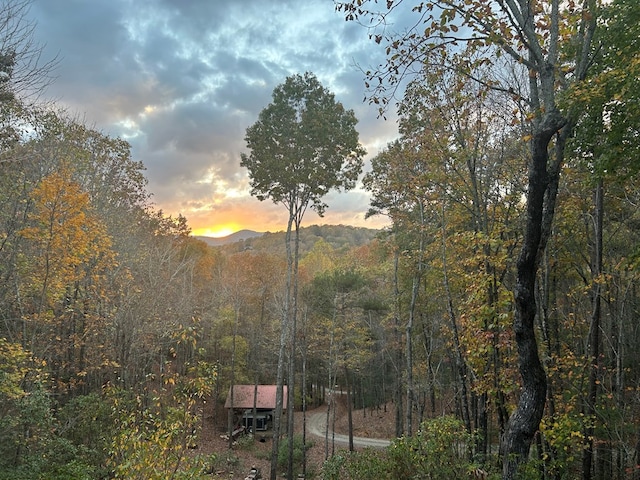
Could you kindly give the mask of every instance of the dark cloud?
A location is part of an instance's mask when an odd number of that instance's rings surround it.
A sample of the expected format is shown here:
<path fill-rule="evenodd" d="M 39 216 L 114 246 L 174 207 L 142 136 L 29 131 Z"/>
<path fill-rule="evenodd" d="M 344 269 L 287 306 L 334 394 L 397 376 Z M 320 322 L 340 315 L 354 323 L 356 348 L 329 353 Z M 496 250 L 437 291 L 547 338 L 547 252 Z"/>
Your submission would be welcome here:
<path fill-rule="evenodd" d="M 364 102 L 363 69 L 382 62 L 384 50 L 368 39 L 367 29 L 343 19 L 328 0 L 293 1 L 268 0 L 34 0 L 31 13 L 36 22 L 37 41 L 46 44 L 45 57 L 60 56 L 57 79 L 46 93 L 108 134 L 121 136 L 131 143 L 133 156 L 144 163 L 155 203 L 167 213 L 185 213 L 194 229 L 250 214 L 250 218 L 273 222 L 282 228 L 286 226 L 286 212 L 277 206 L 250 198 L 247 173 L 240 166 L 240 154 L 245 150 L 244 133 L 271 99 L 272 90 L 290 74 L 312 71 L 346 107 L 355 110 L 361 139 L 372 155 L 394 135 L 395 123 L 377 119 L 377 109 Z M 369 206 L 365 192 L 330 195 L 326 221 L 335 210 L 335 219 L 358 224 Z"/>

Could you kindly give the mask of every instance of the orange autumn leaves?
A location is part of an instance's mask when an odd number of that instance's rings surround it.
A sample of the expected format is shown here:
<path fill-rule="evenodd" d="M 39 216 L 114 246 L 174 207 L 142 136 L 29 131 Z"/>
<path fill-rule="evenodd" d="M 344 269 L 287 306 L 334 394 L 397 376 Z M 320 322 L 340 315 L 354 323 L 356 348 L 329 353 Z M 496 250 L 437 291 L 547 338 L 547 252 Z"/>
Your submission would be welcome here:
<path fill-rule="evenodd" d="M 101 348 L 89 349 L 100 336 L 104 322 L 104 312 L 100 311 L 107 288 L 105 271 L 115 264 L 115 255 L 111 249 L 111 241 L 106 232 L 106 228 L 93 211 L 89 196 L 72 177 L 64 167 L 47 175 L 34 187 L 29 196 L 32 207 L 27 215 L 26 226 L 20 230 L 19 277 L 15 290 L 21 301 L 26 345 L 36 351 L 45 352 L 43 360 L 52 366 L 70 386 L 86 375 L 88 369 L 100 368 L 104 361 Z M 49 336 L 41 336 L 36 333 L 48 330 Z"/>
<path fill-rule="evenodd" d="M 58 294 L 67 285 L 84 280 L 89 276 L 96 274 L 99 269 L 114 261 L 113 255 L 110 251 L 111 241 L 104 226 L 92 211 L 88 194 L 82 190 L 80 186 L 72 180 L 68 172 L 63 169 L 52 173 L 45 177 L 32 192 L 33 211 L 29 215 L 29 225 L 21 230 L 21 237 L 28 241 L 26 251 L 30 258 L 26 265 L 28 274 L 32 276 L 31 287 L 39 286 L 42 294 Z"/>

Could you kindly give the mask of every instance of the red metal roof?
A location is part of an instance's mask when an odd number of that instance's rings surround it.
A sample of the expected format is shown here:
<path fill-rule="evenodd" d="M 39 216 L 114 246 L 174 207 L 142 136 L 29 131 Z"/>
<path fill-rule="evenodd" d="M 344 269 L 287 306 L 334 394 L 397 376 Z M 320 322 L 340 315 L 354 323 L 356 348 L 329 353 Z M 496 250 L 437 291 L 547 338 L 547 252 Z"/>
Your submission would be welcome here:
<path fill-rule="evenodd" d="M 235 385 L 233 388 L 233 408 L 242 409 L 253 409 L 254 397 L 255 385 Z M 276 403 L 276 395 L 277 385 L 257 385 L 257 394 L 256 409 L 275 409 Z M 283 409 L 287 409 L 287 386 L 283 386 Z M 225 403 L 225 408 L 231 408 L 231 388 Z"/>

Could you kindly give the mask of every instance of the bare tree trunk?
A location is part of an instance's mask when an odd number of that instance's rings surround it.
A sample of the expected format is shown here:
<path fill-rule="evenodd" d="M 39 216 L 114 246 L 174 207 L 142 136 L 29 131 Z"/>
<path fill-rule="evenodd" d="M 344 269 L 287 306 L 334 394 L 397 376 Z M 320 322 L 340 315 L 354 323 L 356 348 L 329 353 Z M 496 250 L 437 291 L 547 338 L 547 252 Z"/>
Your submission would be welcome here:
<path fill-rule="evenodd" d="M 295 399 L 294 395 L 295 379 L 296 329 L 296 324 L 295 313 L 293 317 L 291 324 L 290 346 L 289 357 L 287 391 L 287 449 L 288 453 L 287 464 L 287 480 L 293 480 L 294 437 L 294 403 Z"/>
<path fill-rule="evenodd" d="M 435 389 L 436 381 L 436 373 L 433 364 L 433 348 L 432 344 L 433 340 L 433 334 L 428 334 L 426 326 L 426 322 L 423 321 L 423 344 L 425 352 L 425 356 L 427 361 L 428 391 L 427 393 L 429 398 L 430 408 L 429 410 L 431 417 L 435 417 L 436 409 Z M 420 418 L 420 425 L 424 419 L 425 418 Z M 425 406 L 426 404 L 426 398 L 425 400 Z"/>
<path fill-rule="evenodd" d="M 331 433 L 332 437 L 331 444 L 331 455 L 333 456 L 335 453 L 335 437 L 336 417 L 337 403 L 334 399 L 333 401 L 333 407 L 331 419 Z M 334 389 L 334 391 L 334 398 L 335 398 L 336 393 Z"/>
<path fill-rule="evenodd" d="M 413 372 L 413 357 L 412 342 L 413 320 L 413 313 L 409 313 L 409 320 L 405 329 L 405 349 L 406 371 L 406 393 L 405 416 L 405 428 L 404 430 L 407 436 L 411 436 L 412 432 L 414 397 Z"/>
<path fill-rule="evenodd" d="M 330 417 L 333 408 L 334 417 L 335 419 L 335 395 L 334 384 L 335 386 L 334 362 L 333 362 L 335 353 L 334 351 L 335 327 L 337 311 L 337 293 L 333 300 L 334 303 L 332 312 L 332 322 L 330 335 L 329 358 L 328 379 L 329 399 L 327 403 L 327 409 L 325 429 L 325 460 L 327 460 L 329 456 L 329 433 Z M 334 446 L 332 442 L 332 456 Z"/>
<path fill-rule="evenodd" d="M 592 260 L 592 313 L 588 341 L 591 366 L 589 373 L 587 401 L 585 407 L 585 414 L 587 418 L 587 426 L 584 433 L 585 443 L 582 458 L 582 480 L 592 480 L 592 467 L 594 451 L 594 443 L 593 439 L 594 427 L 590 419 L 595 415 L 598 389 L 597 377 L 599 368 L 600 342 L 601 300 L 601 276 L 603 265 L 602 249 L 603 235 L 603 223 L 604 205 L 603 200 L 604 190 L 602 177 L 599 177 L 594 194 L 594 244 Z"/>
<path fill-rule="evenodd" d="M 350 376 L 349 371 L 347 367 L 345 367 L 345 374 L 347 397 L 347 405 L 348 423 L 348 427 L 349 451 L 354 452 L 353 430 L 352 403 L 352 388 Z"/>
<path fill-rule="evenodd" d="M 228 434 L 229 438 L 228 443 L 228 448 L 231 449 L 233 444 L 234 416 L 234 394 L 235 372 L 236 341 L 237 329 L 238 331 L 239 313 L 236 308 L 235 319 L 232 341 L 231 372 L 230 373 L 230 406 L 228 417 Z"/>
<path fill-rule="evenodd" d="M 419 239 L 416 270 L 413 277 L 408 323 L 405 330 L 406 340 L 405 354 L 406 358 L 406 395 L 405 432 L 407 436 L 412 436 L 413 418 L 413 412 L 415 401 L 415 397 L 413 375 L 413 350 L 412 335 L 417 305 L 424 267 L 425 233 L 425 220 L 424 205 L 419 202 L 420 219 L 419 230 Z"/>
<path fill-rule="evenodd" d="M 258 377 L 257 372 L 255 372 L 254 379 L 254 395 L 252 413 L 253 418 L 252 421 L 252 425 L 251 432 L 255 440 L 256 431 L 257 429 L 256 425 L 257 413 L 257 406 L 258 384 Z"/>
<path fill-rule="evenodd" d="M 294 439 L 295 387 L 295 369 L 297 326 L 298 290 L 299 249 L 300 237 L 300 222 L 297 218 L 294 223 L 295 230 L 293 260 L 292 277 L 292 289 L 290 307 L 291 328 L 288 388 L 288 421 L 287 425 L 288 439 L 288 449 L 287 476 L 288 480 L 293 480 Z"/>
<path fill-rule="evenodd" d="M 546 355 L 550 360 L 560 355 L 558 340 L 558 333 L 557 322 L 552 319 L 550 313 L 556 309 L 556 285 L 554 267 L 549 260 L 550 255 L 547 248 L 544 253 L 543 272 L 541 276 L 541 285 L 539 285 L 539 291 L 540 305 L 539 312 L 542 336 L 545 347 Z M 556 413 L 554 394 L 554 386 L 552 382 L 548 382 L 547 387 L 547 417 L 554 418 Z M 542 460 L 545 448 L 552 461 L 556 456 L 556 449 L 543 439 L 542 435 L 538 435 L 538 457 Z M 542 479 L 550 478 L 545 464 L 541 461 Z M 559 473 L 556 473 L 554 478 L 559 479 Z"/>
<path fill-rule="evenodd" d="M 625 404 L 625 371 L 624 367 L 626 360 L 626 342 L 623 341 L 624 337 L 624 332 L 625 316 L 620 313 L 613 316 L 617 321 L 612 325 L 614 342 L 614 357 L 613 366 L 615 373 L 615 403 L 619 411 L 623 411 Z M 621 444 L 616 447 L 618 460 L 617 471 L 618 473 L 617 478 L 621 480 L 627 456 L 624 446 Z M 635 451 L 634 459 L 640 459 L 640 424 L 637 429 Z M 636 299 L 635 287 L 633 281 L 628 288 L 632 291 L 632 297 Z M 640 480 L 640 472 L 636 472 L 636 478 L 633 480 Z"/>
<path fill-rule="evenodd" d="M 327 460 L 329 457 L 329 428 L 332 408 L 333 406 L 333 395 L 331 391 L 329 393 L 329 399 L 327 403 L 326 417 L 325 422 L 325 455 L 324 459 Z M 330 376 L 331 378 L 331 373 Z"/>
<path fill-rule="evenodd" d="M 552 138 L 566 123 L 557 110 L 545 112 L 535 130 L 531 144 L 531 158 L 529 165 L 526 217 L 525 229 L 522 246 L 517 262 L 517 272 L 514 293 L 515 304 L 514 327 L 519 369 L 522 380 L 522 385 L 518 404 L 508 421 L 507 428 L 501 442 L 501 452 L 503 456 L 503 480 L 516 480 L 520 465 L 527 461 L 531 444 L 538 429 L 544 410 L 547 388 L 546 373 L 540 361 L 534 323 L 537 311 L 536 294 L 535 290 L 537 273 L 540 261 L 550 235 L 556 200 L 561 162 L 563 157 L 564 145 L 568 131 L 558 134 L 556 141 L 556 160 L 548 171 L 549 154 L 548 148 Z"/>
<path fill-rule="evenodd" d="M 306 400 L 307 396 L 306 370 L 307 354 L 306 331 L 306 313 L 302 320 L 304 320 L 303 327 L 303 332 L 302 340 L 303 338 L 302 353 L 302 411 L 303 415 L 302 434 L 303 451 L 302 453 L 303 457 L 302 472 L 303 477 L 306 478 L 307 463 L 306 450 L 306 427 L 307 417 L 306 419 L 307 404 Z"/>
<path fill-rule="evenodd" d="M 395 372 L 394 390 L 393 394 L 395 407 L 395 432 L 397 438 L 403 436 L 402 405 L 402 384 L 401 365 L 403 364 L 401 344 L 400 321 L 400 303 L 399 280 L 398 271 L 399 273 L 399 253 L 397 247 L 394 252 L 394 322 L 393 331 L 394 335 L 393 339 L 395 356 L 393 365 Z"/>
<path fill-rule="evenodd" d="M 284 368 L 285 352 L 288 324 L 285 313 L 283 313 L 281 324 L 280 343 L 276 379 L 276 404 L 274 412 L 273 423 L 272 448 L 270 480 L 276 480 L 277 475 L 278 457 L 279 445 L 281 430 L 281 423 L 283 408 L 283 396 Z"/>
<path fill-rule="evenodd" d="M 468 432 L 471 432 L 471 418 L 469 404 L 467 380 L 468 382 L 468 369 L 462 353 L 462 348 L 460 342 L 456 317 L 454 309 L 452 296 L 448 278 L 448 272 L 446 254 L 446 235 L 445 208 L 443 203 L 442 210 L 442 243 L 443 281 L 447 297 L 447 309 L 453 334 L 455 366 L 460 386 L 460 393 L 459 398 L 461 414 L 463 421 Z"/>
<path fill-rule="evenodd" d="M 281 432 L 281 424 L 283 408 L 283 393 L 285 357 L 288 331 L 290 326 L 289 318 L 290 310 L 290 297 L 293 265 L 293 261 L 291 251 L 291 234 L 294 215 L 290 213 L 286 234 L 287 268 L 283 310 L 282 308 L 280 340 L 276 378 L 276 404 L 274 412 L 271 461 L 270 480 L 276 480 L 277 474 L 279 445 Z"/>

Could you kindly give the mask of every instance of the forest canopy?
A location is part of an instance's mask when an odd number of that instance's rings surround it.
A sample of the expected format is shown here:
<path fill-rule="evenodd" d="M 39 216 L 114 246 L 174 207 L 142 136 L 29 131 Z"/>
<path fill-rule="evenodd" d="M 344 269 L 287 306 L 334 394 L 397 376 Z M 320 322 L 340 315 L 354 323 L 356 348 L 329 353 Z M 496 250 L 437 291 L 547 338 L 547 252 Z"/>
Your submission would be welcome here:
<path fill-rule="evenodd" d="M 326 445 L 324 462 L 308 470 L 319 479 L 410 478 L 636 479 L 640 473 L 640 332 L 636 325 L 640 310 L 640 177 L 639 145 L 640 9 L 637 0 L 504 2 L 443 0 L 431 2 L 344 2 L 337 5 L 348 21 L 372 19 L 371 44 L 388 51 L 388 63 L 366 73 L 367 98 L 384 112 L 397 107 L 398 138 L 370 158 L 361 184 L 370 198 L 367 215 L 387 216 L 390 226 L 382 231 L 330 225 L 301 228 L 300 221 L 308 205 L 323 213 L 329 188 L 355 188 L 365 152 L 359 144 L 354 113 L 338 104 L 310 72 L 289 79 L 247 133 L 252 152 L 242 157 L 243 165 L 254 169 L 254 194 L 291 206 L 290 193 L 307 181 L 314 189 L 294 211 L 295 259 L 291 254 L 291 229 L 214 248 L 192 236 L 187 218 L 155 209 L 142 162 L 135 159 L 128 141 L 99 132 L 51 104 L 37 104 L 32 93 L 51 80 L 47 66 L 21 63 L 29 37 L 0 43 L 0 456 L 0 479 L 210 478 L 216 471 L 228 476 L 237 464 L 237 419 L 223 407 L 232 385 L 275 384 L 279 362 L 295 412 L 321 406 L 328 420 L 337 407 L 330 394 L 344 394 L 348 410 L 391 409 L 396 429 L 391 448 L 345 454 Z M 329 113 L 295 111 L 281 96 L 308 81 Z M 290 476 L 307 467 L 297 436 L 289 435 L 291 450 L 274 452 L 274 464 Z M 383 27 L 386 16 L 397 10 L 416 15 L 418 30 L 398 33 Z M 229 437 L 225 452 L 203 451 L 201 441 L 206 430 Z M 270 127 L 295 134 L 274 157 Z M 270 161 L 285 161 L 290 178 L 283 178 Z M 328 113 L 342 119 L 330 129 L 319 120 Z M 298 156 L 312 157 L 302 169 Z M 16 0 L 17 13 L 29 3 Z M 297 131 L 297 119 L 310 120 Z"/>

